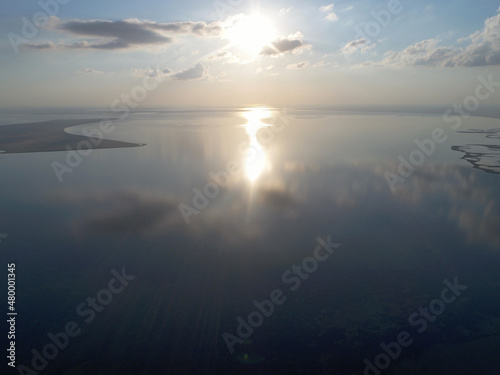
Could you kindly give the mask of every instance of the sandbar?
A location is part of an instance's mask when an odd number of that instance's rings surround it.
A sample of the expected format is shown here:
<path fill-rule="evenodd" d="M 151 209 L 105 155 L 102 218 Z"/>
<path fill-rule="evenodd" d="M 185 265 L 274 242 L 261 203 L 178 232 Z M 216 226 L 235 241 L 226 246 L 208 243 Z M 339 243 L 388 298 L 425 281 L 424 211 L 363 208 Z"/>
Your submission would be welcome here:
<path fill-rule="evenodd" d="M 58 120 L 7 125 L 0 126 L 0 152 L 4 154 L 15 153 L 43 152 L 56 151 L 65 151 L 82 147 L 86 149 L 122 148 L 127 147 L 137 147 L 144 146 L 144 144 L 140 144 L 97 138 L 88 137 L 81 135 L 68 134 L 64 129 L 79 125 L 90 124 L 113 120 L 109 119 L 80 119 Z"/>

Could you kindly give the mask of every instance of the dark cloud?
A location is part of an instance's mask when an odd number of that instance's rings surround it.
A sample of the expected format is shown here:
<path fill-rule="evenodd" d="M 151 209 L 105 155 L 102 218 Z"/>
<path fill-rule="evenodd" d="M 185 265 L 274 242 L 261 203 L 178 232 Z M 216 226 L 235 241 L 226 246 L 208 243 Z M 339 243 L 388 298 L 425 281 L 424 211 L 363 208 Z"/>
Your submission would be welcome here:
<path fill-rule="evenodd" d="M 125 21 L 102 21 L 98 20 L 86 21 L 75 20 L 75 21 L 64 22 L 58 25 L 56 29 L 67 31 L 80 36 L 89 36 L 112 39 L 111 41 L 91 43 L 85 48 L 116 49 L 127 48 L 134 45 L 163 44 L 171 43 L 172 39 L 150 28 L 144 23 Z"/>
<path fill-rule="evenodd" d="M 198 63 L 194 67 L 180 71 L 173 76 L 173 79 L 178 80 L 196 80 L 201 79 L 205 76 L 206 72 L 205 68 L 202 64 Z"/>
<path fill-rule="evenodd" d="M 215 22 L 208 24 L 204 22 L 195 22 L 187 21 L 189 22 L 165 23 L 161 23 L 147 22 L 142 24 L 153 29 L 161 30 L 170 32 L 175 33 L 191 33 L 203 36 L 219 36 L 222 31 L 222 27 L 220 23 Z"/>
<path fill-rule="evenodd" d="M 344 48 L 353 49 L 353 48 L 356 49 L 360 46 L 367 44 L 367 40 L 363 38 L 361 38 L 350 42 L 346 44 Z"/>
<path fill-rule="evenodd" d="M 289 52 L 295 52 L 305 47 L 304 43 L 301 39 L 301 34 L 297 33 L 297 34 L 286 37 L 280 37 L 273 41 L 270 46 L 265 46 L 261 52 L 261 55 L 266 55 L 270 56 L 283 54 Z"/>
<path fill-rule="evenodd" d="M 222 27 L 220 23 L 216 22 L 208 24 L 204 22 L 191 22 L 159 23 L 134 19 L 113 21 L 105 20 L 80 20 L 62 21 L 52 16 L 50 24 L 52 29 L 83 37 L 89 37 L 93 39 L 80 41 L 73 43 L 61 43 L 56 45 L 48 43 L 33 44 L 31 43 L 25 44 L 25 47 L 39 49 L 56 47 L 74 49 L 99 49 L 112 50 L 132 48 L 139 48 L 145 46 L 164 45 L 174 43 L 173 36 L 177 34 L 190 34 L 195 36 L 208 37 L 218 37 L 222 31 Z"/>
<path fill-rule="evenodd" d="M 50 42 L 40 43 L 30 43 L 32 42 L 23 44 L 23 47 L 33 49 L 50 49 L 55 47 L 55 45 L 54 44 Z"/>

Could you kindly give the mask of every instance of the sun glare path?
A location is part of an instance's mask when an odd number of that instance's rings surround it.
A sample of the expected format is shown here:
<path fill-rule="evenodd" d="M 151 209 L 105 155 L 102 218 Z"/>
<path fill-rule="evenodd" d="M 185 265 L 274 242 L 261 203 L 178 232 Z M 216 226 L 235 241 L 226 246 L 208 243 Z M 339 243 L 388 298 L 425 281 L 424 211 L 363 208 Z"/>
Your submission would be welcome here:
<path fill-rule="evenodd" d="M 247 119 L 247 123 L 244 125 L 247 133 L 250 139 L 245 166 L 246 175 L 250 182 L 255 182 L 260 176 L 268 163 L 267 157 L 265 151 L 260 143 L 258 139 L 258 134 L 259 130 L 267 126 L 269 126 L 261 121 L 272 117 L 271 111 L 263 108 L 256 108 L 245 112 L 243 116 Z"/>

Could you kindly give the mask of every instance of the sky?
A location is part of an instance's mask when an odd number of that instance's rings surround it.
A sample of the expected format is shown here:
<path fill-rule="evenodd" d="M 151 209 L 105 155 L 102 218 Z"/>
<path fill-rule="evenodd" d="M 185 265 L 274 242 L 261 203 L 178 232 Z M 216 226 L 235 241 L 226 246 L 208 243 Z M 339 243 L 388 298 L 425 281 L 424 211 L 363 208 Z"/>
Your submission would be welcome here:
<path fill-rule="evenodd" d="M 285 1 L 279 0 L 162 1 L 158 0 L 127 1 L 65 0 L 1 0 L 0 8 L 0 107 L 116 107 L 124 104 L 132 107 L 286 105 L 291 106 L 359 106 L 450 105 L 474 94 L 480 75 L 500 82 L 500 4 L 494 1 L 436 0 Z M 485 105 L 499 105 L 499 95 L 492 95 Z"/>

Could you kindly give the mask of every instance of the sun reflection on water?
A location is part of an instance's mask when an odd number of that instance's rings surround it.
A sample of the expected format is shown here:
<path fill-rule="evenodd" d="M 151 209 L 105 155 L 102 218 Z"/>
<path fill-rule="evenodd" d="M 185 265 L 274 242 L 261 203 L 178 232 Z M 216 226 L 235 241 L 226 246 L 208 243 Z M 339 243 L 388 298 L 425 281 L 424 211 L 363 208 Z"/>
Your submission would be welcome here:
<path fill-rule="evenodd" d="M 247 178 L 252 182 L 255 182 L 261 175 L 268 164 L 268 159 L 265 151 L 258 139 L 259 130 L 270 125 L 264 123 L 262 120 L 272 118 L 272 113 L 269 109 L 263 108 L 252 108 L 242 114 L 247 121 L 247 122 L 244 126 L 250 141 L 246 151 L 245 170 Z"/>

